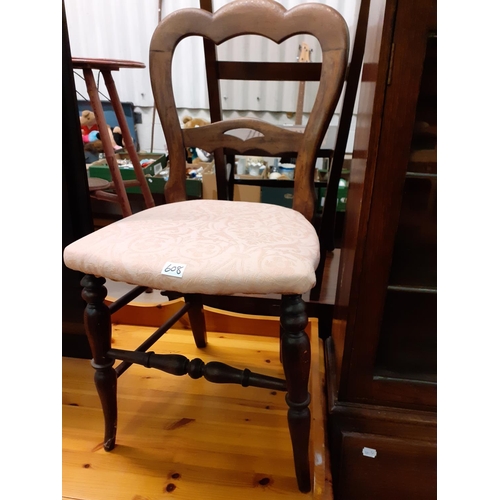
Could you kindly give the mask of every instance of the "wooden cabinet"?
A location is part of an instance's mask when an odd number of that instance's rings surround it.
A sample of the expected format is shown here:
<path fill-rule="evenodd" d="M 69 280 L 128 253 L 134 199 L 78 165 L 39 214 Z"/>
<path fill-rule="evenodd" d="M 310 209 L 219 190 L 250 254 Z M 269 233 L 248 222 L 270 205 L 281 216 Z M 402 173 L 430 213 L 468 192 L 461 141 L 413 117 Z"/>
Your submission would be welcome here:
<path fill-rule="evenodd" d="M 437 274 L 436 257 L 437 169 L 436 164 L 437 124 L 436 100 L 437 48 L 436 0 L 372 0 L 360 93 L 359 108 L 346 212 L 332 336 L 325 342 L 329 396 L 329 426 L 336 500 L 349 499 L 434 498 L 436 494 L 435 478 L 437 365 Z M 363 456 L 362 449 L 371 447 L 382 451 L 374 458 Z"/>
<path fill-rule="evenodd" d="M 357 498 L 372 499 L 376 498 L 410 500 L 435 498 L 436 478 L 436 447 L 434 443 L 428 441 L 349 432 L 345 432 L 342 437 L 342 457 L 340 474 L 343 478 L 335 498 Z M 420 481 L 414 481 L 415 471 L 426 471 L 426 476 Z"/>

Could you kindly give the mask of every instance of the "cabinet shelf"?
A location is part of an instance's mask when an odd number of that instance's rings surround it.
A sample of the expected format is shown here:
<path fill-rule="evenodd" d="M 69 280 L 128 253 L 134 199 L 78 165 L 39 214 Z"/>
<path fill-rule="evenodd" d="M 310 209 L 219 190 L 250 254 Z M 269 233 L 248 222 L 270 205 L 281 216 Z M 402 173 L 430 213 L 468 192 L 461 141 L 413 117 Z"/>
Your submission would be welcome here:
<path fill-rule="evenodd" d="M 423 178 L 432 179 L 437 177 L 437 173 L 433 173 L 429 171 L 428 172 L 412 171 L 408 171 L 406 175 L 407 178 Z M 422 167 L 423 162 L 415 163 L 413 162 L 409 164 L 409 170 L 417 170 L 416 166 Z M 437 164 L 426 163 L 424 168 L 427 170 L 435 170 Z"/>
<path fill-rule="evenodd" d="M 385 381 L 406 382 L 411 381 L 416 384 L 427 385 L 433 386 L 437 383 L 437 373 L 427 373 L 420 371 L 398 371 L 381 368 L 376 368 L 374 374 L 374 381 Z"/>
<path fill-rule="evenodd" d="M 433 294 L 437 294 L 437 287 L 410 286 L 396 285 L 390 285 L 386 288 L 391 291 L 402 292 L 411 292 L 418 293 Z"/>

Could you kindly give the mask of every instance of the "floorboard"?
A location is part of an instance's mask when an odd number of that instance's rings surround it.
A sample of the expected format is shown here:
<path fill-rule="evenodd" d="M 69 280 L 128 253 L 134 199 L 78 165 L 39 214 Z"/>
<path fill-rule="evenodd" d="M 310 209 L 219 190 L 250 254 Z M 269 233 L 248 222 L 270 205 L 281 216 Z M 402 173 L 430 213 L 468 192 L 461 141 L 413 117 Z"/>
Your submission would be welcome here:
<path fill-rule="evenodd" d="M 178 377 L 134 365 L 118 379 L 118 428 L 116 449 L 107 454 L 102 447 L 102 413 L 93 382 L 93 371 L 88 360 L 63 357 L 63 464 L 63 499 L 95 500 L 218 499 L 244 500 L 273 499 L 333 499 L 325 454 L 322 356 L 317 333 L 317 322 L 313 319 L 310 326 L 312 360 L 311 381 L 312 404 L 311 454 L 314 482 L 313 492 L 304 495 L 297 490 L 294 473 L 291 446 L 286 419 L 287 407 L 282 393 L 257 388 L 212 384 L 203 379 L 193 380 L 188 377 Z M 181 353 L 191 358 L 200 357 L 205 361 L 217 360 L 273 376 L 283 377 L 277 339 L 272 337 L 214 332 L 208 332 L 209 345 L 203 350 L 196 349 L 190 331 L 175 329 L 168 332 L 153 348 L 157 353 Z M 123 325 L 114 325 L 113 348 L 134 349 L 154 328 Z"/>

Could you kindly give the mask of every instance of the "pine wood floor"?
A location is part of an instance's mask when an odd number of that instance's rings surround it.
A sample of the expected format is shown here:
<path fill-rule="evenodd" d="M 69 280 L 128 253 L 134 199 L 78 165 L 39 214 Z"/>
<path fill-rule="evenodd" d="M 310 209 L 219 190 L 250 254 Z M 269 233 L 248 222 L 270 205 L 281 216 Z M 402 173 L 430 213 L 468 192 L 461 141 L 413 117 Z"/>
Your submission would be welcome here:
<path fill-rule="evenodd" d="M 317 321 L 312 318 L 310 326 L 312 360 L 311 381 L 313 423 L 312 427 L 311 456 L 315 490 L 309 494 L 302 494 L 297 490 L 286 417 L 287 408 L 283 394 L 264 389 L 212 384 L 206 381 L 174 376 L 135 365 L 120 377 L 118 383 L 118 428 L 116 449 L 107 454 L 102 447 L 102 413 L 93 382 L 93 371 L 88 360 L 63 358 L 62 454 L 63 500 L 91 500 L 222 499 L 240 500 L 267 499 L 332 499 L 328 459 L 325 454 L 322 352 L 317 335 Z M 283 378 L 277 339 L 266 335 L 266 329 L 276 319 L 268 319 L 261 324 L 244 319 L 239 324 L 258 334 L 208 332 L 209 345 L 201 353 L 195 346 L 190 332 L 181 325 L 167 333 L 153 348 L 158 353 L 181 353 L 191 358 L 200 357 L 205 361 L 216 360 Z M 114 325 L 114 347 L 133 349 L 155 330 L 150 327 L 123 325 Z"/>

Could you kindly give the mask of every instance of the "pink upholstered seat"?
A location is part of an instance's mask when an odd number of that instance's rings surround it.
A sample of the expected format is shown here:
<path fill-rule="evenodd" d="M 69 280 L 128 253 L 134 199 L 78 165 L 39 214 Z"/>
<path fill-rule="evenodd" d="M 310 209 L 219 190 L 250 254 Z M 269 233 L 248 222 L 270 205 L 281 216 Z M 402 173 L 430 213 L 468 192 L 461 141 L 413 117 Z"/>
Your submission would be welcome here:
<path fill-rule="evenodd" d="M 123 219 L 86 236 L 67 247 L 64 252 L 65 265 L 74 270 L 132 284 L 185 293 L 220 294 L 250 293 L 303 294 L 315 285 L 315 270 L 319 261 L 319 243 L 316 231 L 303 215 L 294 210 L 270 204 L 208 200 L 193 200 L 154 207 Z M 182 264 L 182 278 L 161 274 L 167 262 Z"/>

